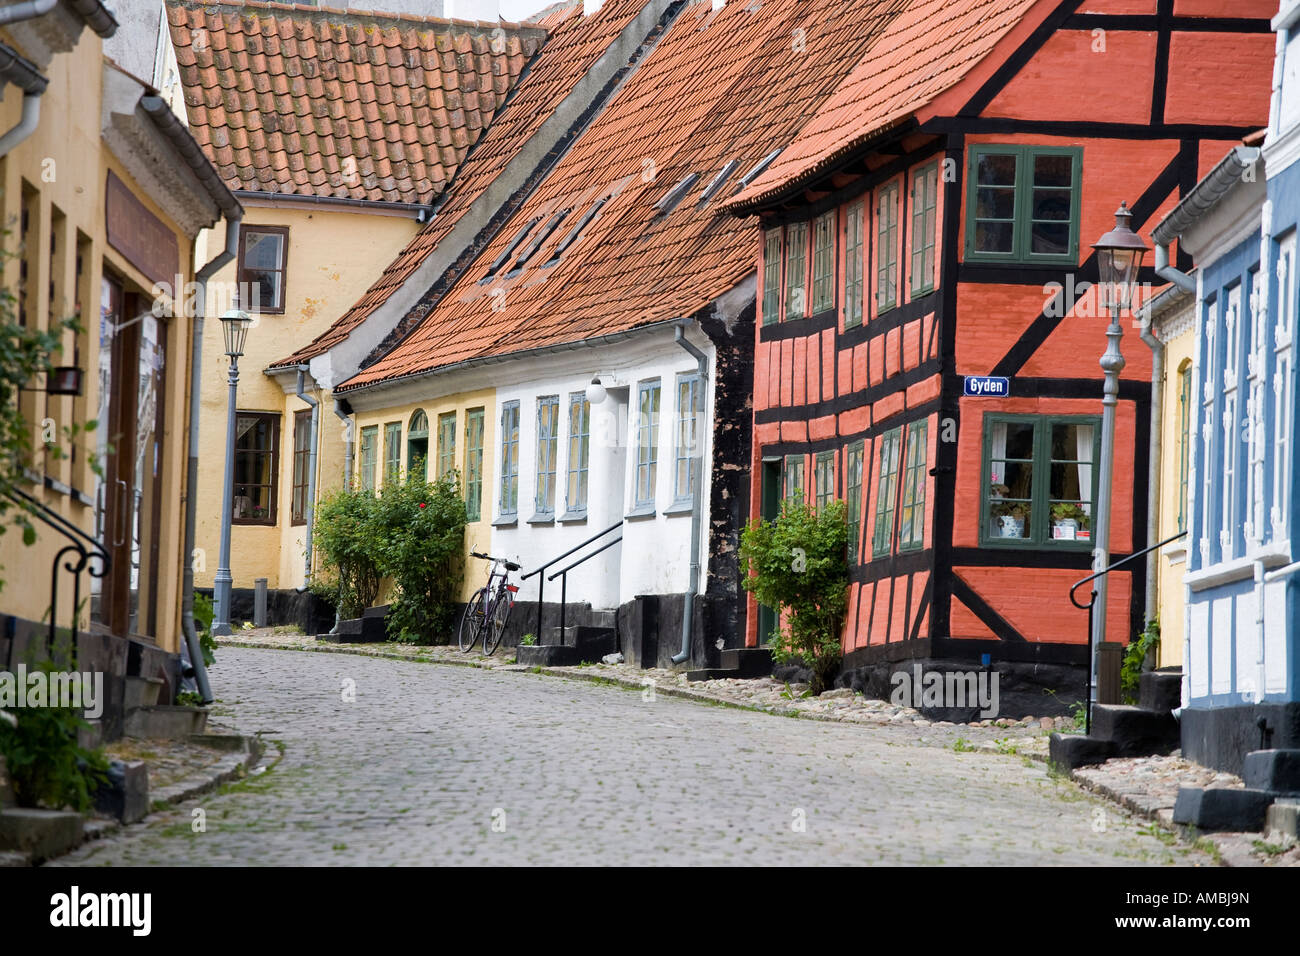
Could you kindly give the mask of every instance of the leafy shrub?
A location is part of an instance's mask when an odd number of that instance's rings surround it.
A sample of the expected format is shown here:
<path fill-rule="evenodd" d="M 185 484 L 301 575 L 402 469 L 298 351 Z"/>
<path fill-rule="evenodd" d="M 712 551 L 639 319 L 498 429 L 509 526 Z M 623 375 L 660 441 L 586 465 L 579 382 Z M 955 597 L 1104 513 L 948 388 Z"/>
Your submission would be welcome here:
<path fill-rule="evenodd" d="M 61 809 L 67 806 L 82 813 L 90 808 L 94 791 L 106 778 L 107 763 L 101 752 L 84 749 L 78 744 L 77 731 L 88 724 L 77 709 L 45 706 L 24 708 L 10 715 L 16 721 L 0 720 L 0 752 L 4 757 L 15 799 L 21 807 Z M 55 673 L 59 669 L 47 661 L 28 669 Z"/>
<path fill-rule="evenodd" d="M 446 643 L 454 632 L 456 604 L 463 573 L 463 544 L 467 514 L 455 471 L 430 483 L 410 474 L 405 481 L 386 484 L 378 499 L 374 539 L 378 545 L 377 564 L 384 575 L 394 580 L 397 590 L 387 618 L 388 632 L 401 641 L 420 644 Z"/>
<path fill-rule="evenodd" d="M 1140 679 L 1148 653 L 1160 645 L 1160 629 L 1158 619 L 1153 618 L 1146 626 L 1143 632 L 1134 640 L 1130 642 L 1125 651 L 1121 667 L 1121 690 L 1126 701 L 1136 703 L 1139 695 Z"/>
<path fill-rule="evenodd" d="M 197 633 L 205 667 L 211 668 L 215 661 L 215 654 L 216 642 L 211 632 L 212 622 L 214 618 L 214 603 L 212 598 L 201 594 L 194 594 L 193 613 Z"/>
<path fill-rule="evenodd" d="M 379 592 L 382 576 L 379 563 L 380 543 L 376 538 L 378 502 L 373 493 L 357 489 L 341 489 L 326 495 L 316 507 L 313 530 L 313 542 L 323 555 L 323 564 L 337 582 L 336 606 L 343 618 L 357 618 L 368 607 L 372 606 Z"/>
<path fill-rule="evenodd" d="M 796 498 L 784 500 L 779 516 L 773 521 L 751 520 L 742 533 L 740 552 L 746 575 L 742 584 L 763 604 L 780 611 L 781 627 L 772 649 L 774 658 L 782 663 L 799 659 L 812 669 L 811 691 L 817 695 L 827 688 L 839 667 L 841 628 L 846 615 L 848 582 L 846 509 L 843 501 L 833 501 L 819 510 Z"/>

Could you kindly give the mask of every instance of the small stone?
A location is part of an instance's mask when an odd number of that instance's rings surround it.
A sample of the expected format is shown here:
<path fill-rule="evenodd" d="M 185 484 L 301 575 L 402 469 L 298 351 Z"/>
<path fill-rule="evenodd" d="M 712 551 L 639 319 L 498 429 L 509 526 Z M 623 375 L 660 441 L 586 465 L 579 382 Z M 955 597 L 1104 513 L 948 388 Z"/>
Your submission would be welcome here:
<path fill-rule="evenodd" d="M 1055 721 L 1050 717 L 1044 717 L 1039 720 L 1040 728 L 1044 730 L 1051 730 L 1055 729 Z"/>

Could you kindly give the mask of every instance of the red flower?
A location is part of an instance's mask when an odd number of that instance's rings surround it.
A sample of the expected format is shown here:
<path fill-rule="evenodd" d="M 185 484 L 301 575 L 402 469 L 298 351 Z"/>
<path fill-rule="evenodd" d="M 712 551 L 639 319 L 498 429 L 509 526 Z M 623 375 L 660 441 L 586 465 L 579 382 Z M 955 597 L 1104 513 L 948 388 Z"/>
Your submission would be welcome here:
<path fill-rule="evenodd" d="M 421 509 L 422 509 L 426 507 L 426 503 L 422 502 L 418 504 Z"/>

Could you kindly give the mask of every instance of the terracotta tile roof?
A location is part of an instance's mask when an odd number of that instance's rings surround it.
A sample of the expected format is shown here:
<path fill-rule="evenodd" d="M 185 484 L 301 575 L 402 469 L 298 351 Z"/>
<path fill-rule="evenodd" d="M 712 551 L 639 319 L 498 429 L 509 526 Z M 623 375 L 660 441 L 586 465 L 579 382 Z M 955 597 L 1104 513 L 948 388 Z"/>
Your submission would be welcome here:
<path fill-rule="evenodd" d="M 191 131 L 231 189 L 425 204 L 441 193 L 546 36 L 540 26 L 468 22 L 271 3 L 197 3 L 168 1 L 166 9 Z"/>
<path fill-rule="evenodd" d="M 529 68 L 506 109 L 496 118 L 459 171 L 434 219 L 407 245 L 356 304 L 313 342 L 271 367 L 298 365 L 340 343 L 413 274 L 471 206 L 521 150 L 533 133 L 552 115 L 554 109 L 643 7 L 643 0 L 609 0 L 597 16 L 583 16 L 581 4 L 553 12 L 538 23 L 548 30 L 548 41 Z"/>
<path fill-rule="evenodd" d="M 808 123 L 798 137 L 766 171 L 730 201 L 729 207 L 739 212 L 751 208 L 816 176 L 847 152 L 915 114 L 958 83 L 1016 26 L 1039 0 L 912 0 L 903 14 L 897 17 L 847 78 Z"/>
<path fill-rule="evenodd" d="M 424 373 L 463 361 L 570 342 L 695 313 L 754 271 L 755 225 L 726 213 L 721 200 L 761 158 L 789 142 L 874 39 L 906 5 L 906 0 L 734 0 L 715 13 L 707 0 L 687 5 L 654 49 L 541 184 L 419 326 L 384 357 L 341 386 L 343 390 Z M 527 243 L 517 246 L 495 278 L 482 282 L 526 223 L 537 221 L 539 230 L 569 210 L 521 270 L 506 272 Z M 608 198 L 556 264 L 544 265 L 594 202 Z M 662 212 L 655 203 L 692 173 L 698 177 L 675 206 Z M 723 167 L 735 160 L 735 173 L 710 201 L 701 201 L 701 193 Z"/>

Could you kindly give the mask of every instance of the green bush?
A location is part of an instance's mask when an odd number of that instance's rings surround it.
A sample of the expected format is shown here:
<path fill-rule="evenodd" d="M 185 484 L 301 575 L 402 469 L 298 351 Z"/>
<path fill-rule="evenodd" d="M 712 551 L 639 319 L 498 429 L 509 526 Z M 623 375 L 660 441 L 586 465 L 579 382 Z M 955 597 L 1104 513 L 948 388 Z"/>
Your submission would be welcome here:
<path fill-rule="evenodd" d="M 324 566 L 337 582 L 337 609 L 344 619 L 358 618 L 366 608 L 372 606 L 379 592 L 382 576 L 379 563 L 379 543 L 376 539 L 378 501 L 373 493 L 356 489 L 343 489 L 326 494 L 316 508 L 313 529 L 313 544 L 321 552 Z"/>
<path fill-rule="evenodd" d="M 781 626 L 772 649 L 776 661 L 801 660 L 814 671 L 810 689 L 816 695 L 827 689 L 839 666 L 841 630 L 847 612 L 848 566 L 846 557 L 848 537 L 845 504 L 835 500 L 819 510 L 795 497 L 782 502 L 780 514 L 774 521 L 752 520 L 742 532 L 740 554 L 745 571 L 744 588 L 754 593 L 759 602 L 780 612 Z"/>
<path fill-rule="evenodd" d="M 383 574 L 396 582 L 396 593 L 387 618 L 388 633 L 401 641 L 420 644 L 447 643 L 454 632 L 456 604 L 463 573 L 463 545 L 467 514 L 455 471 L 429 483 L 415 476 L 385 485 L 378 499 L 374 540 L 378 543 L 377 564 Z"/>
<path fill-rule="evenodd" d="M 1121 667 L 1121 689 L 1126 702 L 1136 703 L 1139 697 L 1140 679 L 1148 653 L 1160 645 L 1160 629 L 1158 619 L 1153 618 L 1146 626 L 1143 632 L 1126 647 Z"/>
<path fill-rule="evenodd" d="M 106 779 L 107 763 L 101 752 L 84 749 L 78 744 L 77 731 L 88 724 L 77 709 L 45 706 L 24 708 L 10 714 L 15 722 L 0 719 L 0 755 L 4 756 L 8 775 L 17 802 L 21 807 L 60 809 L 68 807 L 83 813 L 90 808 L 95 788 Z M 59 669 L 47 661 L 28 669 L 55 673 Z"/>
<path fill-rule="evenodd" d="M 211 632 L 211 628 L 214 615 L 214 603 L 212 598 L 201 594 L 194 594 L 193 613 L 197 633 L 205 667 L 211 668 L 215 661 L 215 654 L 216 642 Z"/>

